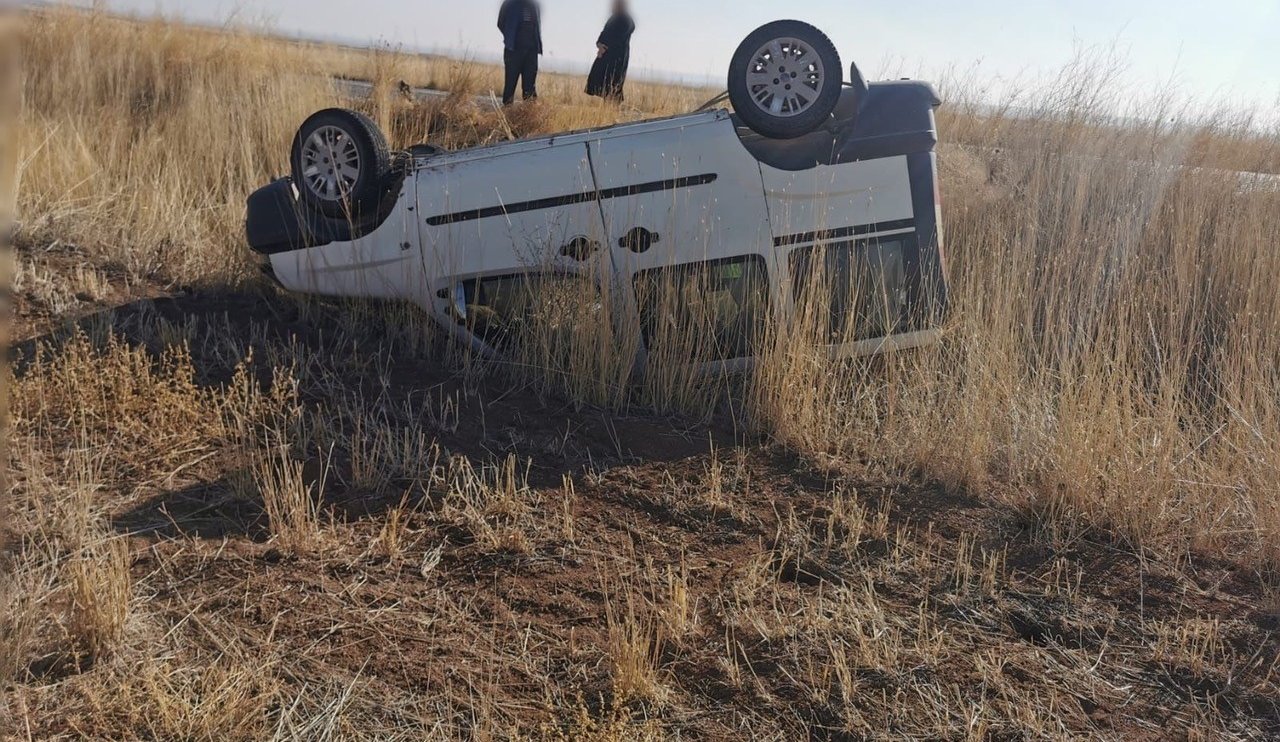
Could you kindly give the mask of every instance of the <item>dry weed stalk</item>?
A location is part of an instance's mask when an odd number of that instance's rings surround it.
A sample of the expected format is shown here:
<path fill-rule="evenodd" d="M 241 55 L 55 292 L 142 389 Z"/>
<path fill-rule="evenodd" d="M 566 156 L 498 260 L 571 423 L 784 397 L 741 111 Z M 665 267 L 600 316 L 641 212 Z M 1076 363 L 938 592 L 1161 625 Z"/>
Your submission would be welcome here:
<path fill-rule="evenodd" d="M 616 596 L 606 604 L 606 618 L 608 634 L 608 653 L 612 670 L 611 677 L 614 695 L 626 702 L 637 700 L 662 701 L 664 694 L 660 662 L 666 638 L 665 623 L 660 616 L 655 615 L 652 607 L 643 597 L 628 591 L 622 596 Z"/>
<path fill-rule="evenodd" d="M 25 677 L 28 666 L 40 645 L 42 629 L 48 622 L 48 600 L 59 588 L 59 572 L 46 565 L 31 565 L 0 576 L 0 689 Z"/>
<path fill-rule="evenodd" d="M 499 461 L 475 465 L 465 457 L 454 457 L 437 472 L 431 486 L 443 488 L 443 501 L 439 516 L 446 521 L 460 526 L 486 550 L 531 554 L 543 542 L 571 543 L 573 539 L 573 502 L 576 496 L 571 483 L 558 491 L 545 492 L 529 486 L 527 473 L 532 461 L 523 461 L 513 454 Z M 552 499 L 558 494 L 559 503 Z"/>
<path fill-rule="evenodd" d="M 102 537 L 67 565 L 71 590 L 71 610 L 68 629 L 73 639 L 73 643 L 90 662 L 100 660 L 122 639 L 129 614 L 129 606 L 132 595 L 132 582 L 129 571 L 130 563 L 128 545 L 122 538 Z"/>
<path fill-rule="evenodd" d="M 320 501 L 324 487 L 324 476 L 316 485 L 306 480 L 303 463 L 295 460 L 287 447 L 282 446 L 260 455 L 254 468 L 253 477 L 267 516 L 273 540 L 285 551 L 308 554 L 321 543 L 323 531 L 320 516 Z"/>
<path fill-rule="evenodd" d="M 125 637 L 134 592 L 128 541 L 111 530 L 98 500 L 102 484 L 102 465 L 87 448 L 77 453 L 72 453 L 63 471 L 46 478 L 29 473 L 20 487 L 10 512 L 35 519 L 38 525 L 12 546 L 11 569 L 0 581 L 0 672 L 0 684 L 35 674 L 59 673 L 69 669 L 92 667 L 112 655 Z"/>

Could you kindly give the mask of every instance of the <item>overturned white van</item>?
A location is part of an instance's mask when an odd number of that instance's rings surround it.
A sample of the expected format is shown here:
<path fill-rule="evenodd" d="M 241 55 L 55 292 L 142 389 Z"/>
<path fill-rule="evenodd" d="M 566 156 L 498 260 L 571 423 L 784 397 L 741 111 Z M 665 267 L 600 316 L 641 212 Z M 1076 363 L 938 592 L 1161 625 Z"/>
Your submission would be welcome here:
<path fill-rule="evenodd" d="M 561 277 L 595 282 L 611 305 L 610 318 L 640 328 L 635 341 L 636 368 L 642 371 L 664 324 L 682 322 L 671 302 L 671 287 L 695 287 L 717 301 L 698 301 L 699 311 L 718 311 L 717 330 L 695 360 L 712 368 L 742 368 L 753 360 L 752 328 L 790 317 L 820 272 L 833 355 L 855 355 L 923 345 L 933 340 L 947 302 L 936 163 L 935 90 L 927 83 L 912 81 L 865 82 L 855 65 L 847 82 L 833 44 L 817 28 L 795 21 L 778 21 L 756 30 L 743 42 L 730 65 L 728 92 L 734 111 L 709 108 L 685 115 L 446 153 L 424 145 L 395 156 L 372 121 L 355 112 L 332 108 L 313 115 L 301 128 L 293 146 L 293 174 L 256 191 L 248 201 L 247 233 L 250 246 L 268 259 L 264 269 L 289 291 L 414 301 L 452 335 L 482 354 L 501 355 L 503 316 L 521 305 L 504 299 L 534 278 Z"/>

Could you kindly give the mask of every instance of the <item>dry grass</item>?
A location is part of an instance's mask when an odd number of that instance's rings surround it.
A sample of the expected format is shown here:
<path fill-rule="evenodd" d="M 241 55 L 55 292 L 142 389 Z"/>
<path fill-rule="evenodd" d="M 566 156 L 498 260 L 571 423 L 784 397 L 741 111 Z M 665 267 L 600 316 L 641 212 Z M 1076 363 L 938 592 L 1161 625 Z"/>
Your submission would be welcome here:
<path fill-rule="evenodd" d="M 242 220 L 244 183 L 263 180 L 273 172 L 282 174 L 296 118 L 335 100 L 322 77 L 300 57 L 281 58 L 276 44 L 248 35 L 224 39 L 160 24 L 140 26 L 66 13 L 27 16 L 18 35 L 24 66 L 23 113 L 17 139 L 22 158 L 18 173 L 19 211 L 25 232 L 90 246 L 102 258 L 142 275 L 160 274 L 188 282 L 210 275 L 234 276 L 244 261 L 235 224 Z"/>
<path fill-rule="evenodd" d="M 305 555 L 318 545 L 322 534 L 319 514 L 318 495 L 306 480 L 302 463 L 293 459 L 286 447 L 261 456 L 254 468 L 253 477 L 266 514 L 273 538 L 285 551 Z M 323 491 L 323 480 L 318 488 Z"/>
<path fill-rule="evenodd" d="M 1160 164 L 1178 141 L 1134 126 L 1123 140 L 1098 143 L 1085 126 L 998 156 L 999 172 L 968 178 L 948 163 L 973 156 L 963 150 L 943 151 L 943 170 L 953 314 L 946 341 L 937 352 L 889 359 L 870 372 L 860 364 L 835 369 L 787 332 L 774 344 L 776 359 L 757 380 L 759 425 L 798 448 L 896 471 L 922 471 L 956 489 L 994 491 L 1050 528 L 1073 532 L 1094 527 L 1117 535 L 1134 547 L 1175 555 L 1192 551 L 1230 553 L 1262 570 L 1274 570 L 1277 533 L 1274 493 L 1280 425 L 1276 370 L 1280 355 L 1274 240 L 1280 235 L 1276 192 L 1242 192 L 1231 175 L 1190 171 Z"/>
<path fill-rule="evenodd" d="M 642 385 L 629 384 L 626 349 L 637 331 L 603 319 L 570 327 L 554 319 L 609 311 L 589 291 L 540 291 L 508 363 L 454 357 L 413 309 L 279 297 L 252 280 L 239 230 L 245 193 L 283 168 L 288 141 L 303 115 L 336 99 L 326 74 L 373 80 L 367 107 L 400 145 L 423 139 L 453 147 L 682 110 L 704 92 L 637 84 L 624 110 L 581 97 L 572 78 L 547 77 L 541 103 L 496 112 L 469 99 L 494 86 L 491 67 L 62 12 L 24 16 L 16 33 L 25 66 L 16 135 L 0 138 L 0 166 L 16 171 L 19 250 L 13 283 L 20 344 L 4 380 L 9 405 L 0 584 L 0 739 L 881 739 L 1270 738 L 1279 733 L 1280 411 L 1280 192 L 1246 186 L 1230 170 L 1279 171 L 1280 138 L 1239 117 L 1182 125 L 1113 121 L 1105 77 L 1074 67 L 1038 106 L 981 107 L 949 83 L 940 155 L 953 311 L 939 348 L 870 361 L 833 363 L 812 342 L 822 307 L 763 334 L 762 364 L 747 377 L 697 379 L 681 363 L 706 345 L 698 325 L 672 336 Z M 456 91 L 446 100 L 412 104 L 395 93 L 399 79 Z"/>

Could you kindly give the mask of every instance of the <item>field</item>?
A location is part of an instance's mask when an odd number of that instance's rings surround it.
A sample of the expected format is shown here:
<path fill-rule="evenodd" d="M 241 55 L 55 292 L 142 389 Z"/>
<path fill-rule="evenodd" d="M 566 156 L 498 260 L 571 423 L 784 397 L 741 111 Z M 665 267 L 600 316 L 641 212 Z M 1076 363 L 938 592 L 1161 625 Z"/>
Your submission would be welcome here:
<path fill-rule="evenodd" d="M 672 365 L 634 385 L 619 379 L 616 340 L 587 328 L 561 351 L 510 364 L 482 363 L 447 344 L 413 307 L 286 296 L 260 278 L 242 238 L 243 198 L 286 167 L 289 140 L 306 114 L 332 104 L 359 105 L 401 146 L 426 140 L 450 148 L 689 110 L 716 92 L 635 84 L 623 109 L 580 95 L 578 79 L 549 75 L 539 102 L 500 112 L 473 100 L 493 87 L 495 70 L 461 61 L 286 42 L 254 34 L 58 11 L 9 17 L 0 69 L 0 218 L 13 213 L 5 487 L 0 517 L 0 739 L 279 739 L 810 740 L 1274 739 L 1280 736 L 1280 188 L 1245 173 L 1280 174 L 1280 132 L 1244 115 L 1152 100 L 1147 121 L 1112 116 L 1119 93 L 1105 59 L 1081 58 L 1049 90 L 987 106 L 979 80 L 942 79 L 940 163 L 952 311 L 938 347 L 841 365 L 821 359 L 801 326 L 771 333 L 757 370 L 743 378 L 693 379 Z M 373 81 L 370 99 L 341 101 L 332 76 Z M 398 93 L 399 81 L 454 91 L 451 97 L 416 103 Z"/>

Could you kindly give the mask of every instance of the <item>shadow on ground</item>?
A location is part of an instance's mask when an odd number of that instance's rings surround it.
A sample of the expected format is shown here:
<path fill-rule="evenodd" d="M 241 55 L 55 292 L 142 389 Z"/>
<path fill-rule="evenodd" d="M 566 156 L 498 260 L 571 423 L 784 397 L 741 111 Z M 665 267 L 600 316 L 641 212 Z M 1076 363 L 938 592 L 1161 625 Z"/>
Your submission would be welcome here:
<path fill-rule="evenodd" d="M 19 341 L 10 350 L 10 360 L 20 377 L 38 352 L 53 353 L 81 332 L 98 343 L 111 334 L 131 346 L 144 348 L 157 356 L 177 339 L 186 340 L 198 385 L 208 388 L 226 384 L 249 349 L 258 360 L 276 353 L 302 360 L 300 397 L 308 412 L 350 429 L 353 412 L 369 416 L 394 435 L 412 430 L 427 431 L 439 446 L 441 460 L 462 455 L 477 463 L 515 457 L 527 462 L 529 483 L 535 487 L 559 487 L 564 476 L 634 464 L 674 462 L 735 444 L 733 424 L 719 419 L 708 424 L 575 405 L 527 390 L 499 374 L 464 373 L 443 360 L 443 342 L 437 337 L 409 337 L 409 332 L 430 333 L 429 325 L 406 308 L 291 297 L 263 286 L 244 289 L 191 290 L 95 310 Z M 219 539 L 238 535 L 261 541 L 266 535 L 262 503 L 236 494 L 235 471 L 209 471 L 150 495 L 115 517 L 116 527 L 127 533 Z M 403 500 L 426 497 L 411 481 L 384 482 L 374 491 L 353 486 L 351 456 L 340 447 L 305 463 L 304 472 L 313 485 L 324 479 L 324 506 L 342 521 L 377 517 Z M 270 364 L 258 362 L 253 367 L 260 384 L 272 383 Z M 414 326 L 410 331 L 397 324 L 397 317 Z M 349 429 L 348 441 L 361 433 Z"/>

